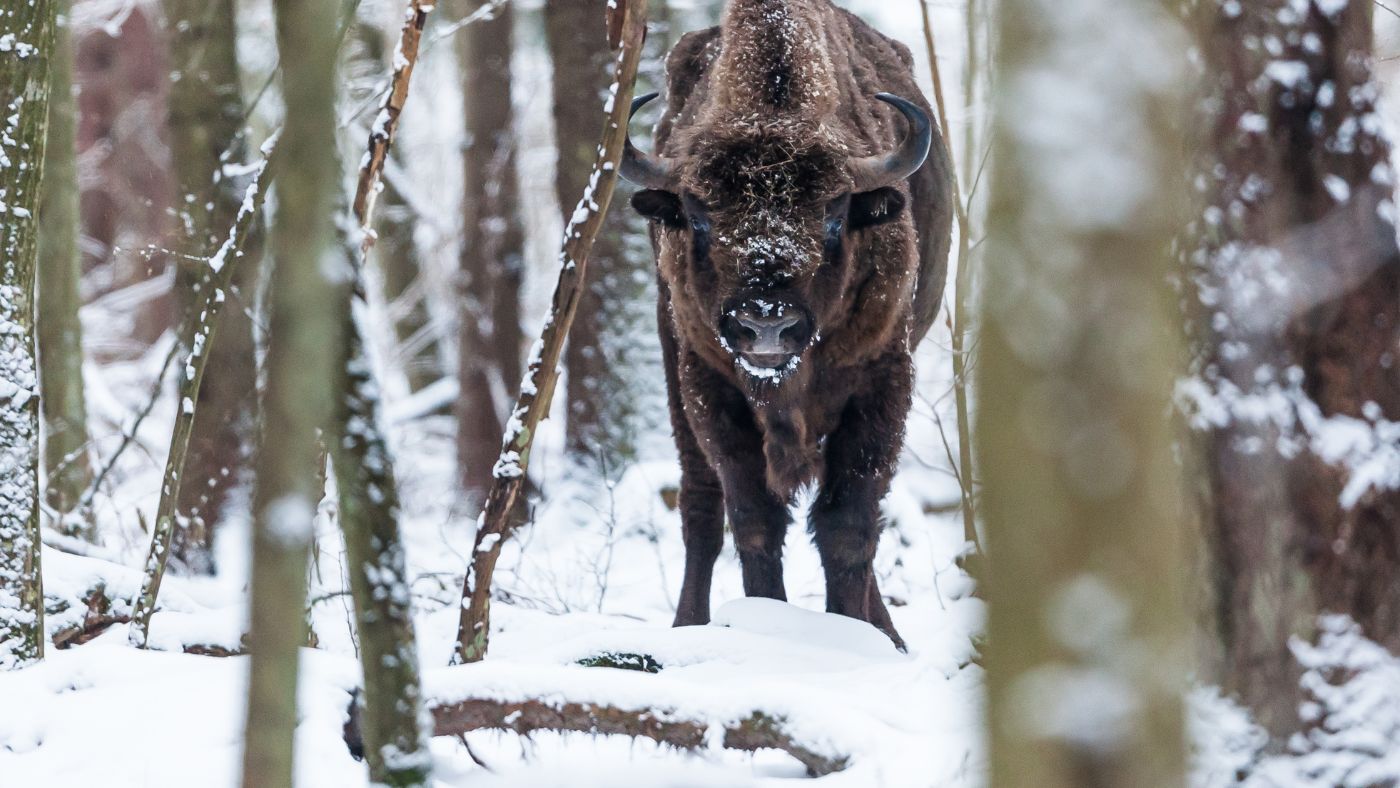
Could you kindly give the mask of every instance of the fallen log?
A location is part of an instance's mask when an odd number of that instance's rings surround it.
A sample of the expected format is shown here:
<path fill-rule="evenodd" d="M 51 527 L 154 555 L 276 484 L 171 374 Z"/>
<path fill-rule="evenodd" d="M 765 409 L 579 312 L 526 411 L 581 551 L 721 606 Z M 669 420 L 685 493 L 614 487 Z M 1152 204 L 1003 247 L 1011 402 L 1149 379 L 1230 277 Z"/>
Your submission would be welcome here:
<path fill-rule="evenodd" d="M 430 703 L 435 736 L 458 736 L 478 730 L 510 731 L 523 735 L 544 731 L 633 736 L 686 751 L 706 750 L 720 731 L 719 742 L 725 749 L 752 752 L 766 748 L 785 752 L 805 766 L 810 777 L 819 777 L 846 769 L 849 757 L 818 752 L 796 741 L 784 728 L 784 720 L 757 710 L 745 718 L 720 721 L 705 720 L 666 709 L 629 709 L 593 703 L 543 701 L 539 699 L 506 700 L 470 698 L 451 702 Z M 358 703 L 352 700 L 344 732 L 345 740 L 352 754 L 362 753 Z"/>

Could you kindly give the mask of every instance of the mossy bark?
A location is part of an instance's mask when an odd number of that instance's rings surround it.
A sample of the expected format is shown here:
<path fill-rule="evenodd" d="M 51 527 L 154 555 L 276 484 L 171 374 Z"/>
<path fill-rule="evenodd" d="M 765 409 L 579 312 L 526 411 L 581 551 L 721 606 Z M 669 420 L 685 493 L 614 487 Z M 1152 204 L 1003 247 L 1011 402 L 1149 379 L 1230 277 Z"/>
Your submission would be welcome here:
<path fill-rule="evenodd" d="M 39 519 L 39 385 L 35 343 L 34 302 L 39 230 L 40 190 L 45 154 L 51 66 L 55 43 L 57 1 L 32 0 L 0 13 L 0 669 L 24 666 L 42 658 L 44 651 L 43 603 Z"/>
<path fill-rule="evenodd" d="M 78 251 L 78 187 L 75 132 L 76 106 L 73 94 L 73 50 L 68 19 L 60 15 L 52 64 L 48 135 L 43 176 L 39 249 L 37 322 L 44 431 L 46 501 L 59 519 L 58 529 L 65 534 L 93 539 L 91 515 L 79 506 L 93 476 L 82 369 L 83 353 L 80 308 L 80 261 Z"/>

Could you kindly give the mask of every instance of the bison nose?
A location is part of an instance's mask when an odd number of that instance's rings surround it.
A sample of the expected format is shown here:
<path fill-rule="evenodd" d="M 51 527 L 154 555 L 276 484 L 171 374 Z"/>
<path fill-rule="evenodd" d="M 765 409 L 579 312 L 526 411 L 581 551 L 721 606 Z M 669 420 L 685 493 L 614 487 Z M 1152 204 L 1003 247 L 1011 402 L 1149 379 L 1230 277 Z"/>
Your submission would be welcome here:
<path fill-rule="evenodd" d="M 736 329 L 732 338 L 739 352 L 762 355 L 790 354 L 799 351 L 805 342 L 802 336 L 804 319 L 797 310 L 785 310 L 780 313 L 771 309 L 767 310 L 739 309 L 733 315 Z"/>

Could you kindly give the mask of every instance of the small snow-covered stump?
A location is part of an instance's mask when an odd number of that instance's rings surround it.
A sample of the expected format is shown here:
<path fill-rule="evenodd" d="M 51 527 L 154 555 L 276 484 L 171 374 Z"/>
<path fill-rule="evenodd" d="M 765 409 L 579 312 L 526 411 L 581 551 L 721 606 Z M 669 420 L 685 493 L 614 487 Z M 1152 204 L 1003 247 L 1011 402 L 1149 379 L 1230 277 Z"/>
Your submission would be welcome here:
<path fill-rule="evenodd" d="M 621 0 L 609 4 L 609 29 L 618 48 L 614 81 L 604 109 L 607 116 L 590 182 L 565 230 L 557 283 L 546 323 L 529 359 L 527 371 L 507 425 L 493 479 L 478 526 L 472 563 L 465 578 L 454 662 L 473 662 L 484 658 L 488 643 L 491 581 L 504 539 L 509 537 L 515 525 L 510 518 L 524 485 L 536 429 L 547 414 L 558 377 L 558 365 L 565 341 L 583 293 L 588 256 L 612 199 L 626 133 L 626 124 L 646 30 L 647 0 Z"/>
<path fill-rule="evenodd" d="M 34 330 L 35 265 L 39 229 L 37 219 L 46 137 L 51 61 L 55 40 L 57 0 L 31 0 L 7 6 L 0 14 L 0 669 L 24 666 L 44 656 L 43 598 L 40 566 L 39 493 L 39 401 Z"/>

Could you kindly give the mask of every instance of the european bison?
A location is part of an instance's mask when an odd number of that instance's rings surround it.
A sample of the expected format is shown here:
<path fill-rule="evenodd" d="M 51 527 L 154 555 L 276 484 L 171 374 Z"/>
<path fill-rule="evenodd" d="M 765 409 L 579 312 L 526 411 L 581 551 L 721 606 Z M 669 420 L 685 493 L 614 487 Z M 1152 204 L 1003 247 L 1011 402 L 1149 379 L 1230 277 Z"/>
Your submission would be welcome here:
<path fill-rule="evenodd" d="M 727 513 L 740 557 L 745 595 L 785 599 L 781 557 L 792 497 L 805 483 L 820 483 L 808 520 L 827 576 L 827 610 L 871 622 L 903 648 L 875 582 L 872 563 L 880 529 L 879 505 L 895 472 L 914 383 L 911 351 L 935 319 L 944 286 L 952 209 L 950 161 L 913 75 L 910 51 L 827 0 L 730 0 L 720 26 L 684 36 L 668 57 L 668 106 L 658 128 L 655 154 L 642 153 L 628 143 L 620 175 L 641 187 L 631 204 L 653 222 L 652 239 L 659 270 L 659 319 L 674 435 L 683 469 L 679 497 L 687 559 L 675 625 L 708 623 L 711 580 Z M 633 113 L 655 95 L 634 101 Z"/>

